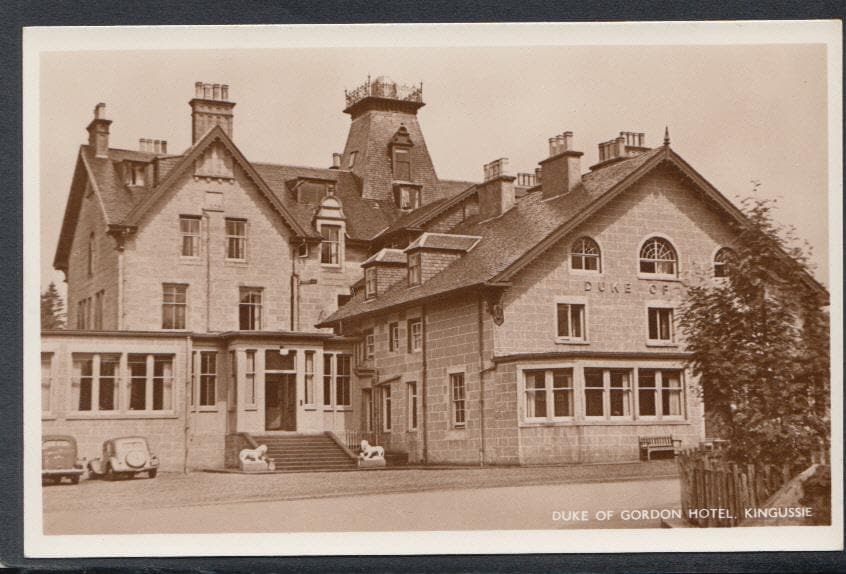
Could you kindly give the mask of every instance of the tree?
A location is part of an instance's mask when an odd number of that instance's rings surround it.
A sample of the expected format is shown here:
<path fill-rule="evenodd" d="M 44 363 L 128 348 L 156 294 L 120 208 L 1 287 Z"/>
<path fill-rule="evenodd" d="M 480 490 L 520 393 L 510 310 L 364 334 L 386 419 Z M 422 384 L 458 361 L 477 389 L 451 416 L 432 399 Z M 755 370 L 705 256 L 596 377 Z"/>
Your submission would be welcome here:
<path fill-rule="evenodd" d="M 829 329 L 827 311 L 827 293 L 816 285 L 809 272 L 809 246 L 799 247 L 793 228 L 779 225 L 771 218 L 776 201 L 748 198 L 740 204 L 750 223 L 741 230 L 725 266 L 725 279 L 715 279 L 710 273 L 688 288 L 688 297 L 680 312 L 680 324 L 690 353 L 689 366 L 699 378 L 699 390 L 703 399 L 708 422 L 729 439 L 728 457 L 738 462 L 785 463 L 806 464 L 811 453 L 830 443 L 830 416 Z"/>
<path fill-rule="evenodd" d="M 61 296 L 53 282 L 51 282 L 46 290 L 41 293 L 41 329 L 62 329 L 65 325 L 65 314 L 64 303 Z"/>

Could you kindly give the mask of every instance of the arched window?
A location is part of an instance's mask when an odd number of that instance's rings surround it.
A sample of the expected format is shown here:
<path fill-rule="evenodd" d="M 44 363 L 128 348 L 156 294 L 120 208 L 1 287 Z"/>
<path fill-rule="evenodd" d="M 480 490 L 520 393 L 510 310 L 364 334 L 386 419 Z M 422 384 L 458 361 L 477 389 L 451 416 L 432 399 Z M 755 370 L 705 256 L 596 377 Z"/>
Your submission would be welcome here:
<path fill-rule="evenodd" d="M 677 258 L 676 253 L 673 247 L 667 240 L 657 237 L 651 237 L 643 245 L 640 251 L 640 256 L 639 269 L 641 273 L 663 275 L 675 275 L 677 271 Z"/>
<path fill-rule="evenodd" d="M 729 266 L 732 265 L 736 258 L 736 253 L 730 248 L 724 247 L 719 249 L 715 255 L 713 264 L 714 276 L 716 278 L 723 278 L 728 277 Z"/>
<path fill-rule="evenodd" d="M 571 268 L 580 270 L 597 271 L 601 271 L 601 256 L 599 247 L 595 241 L 587 237 L 583 237 L 575 241 L 571 249 Z"/>

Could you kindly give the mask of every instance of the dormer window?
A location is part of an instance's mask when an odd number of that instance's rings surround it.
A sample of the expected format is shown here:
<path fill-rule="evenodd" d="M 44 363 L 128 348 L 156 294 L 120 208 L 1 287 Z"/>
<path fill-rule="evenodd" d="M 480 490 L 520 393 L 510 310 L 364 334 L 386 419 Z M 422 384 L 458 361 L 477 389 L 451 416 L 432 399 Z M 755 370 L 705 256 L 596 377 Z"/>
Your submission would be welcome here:
<path fill-rule="evenodd" d="M 405 148 L 395 147 L 393 151 L 393 179 L 400 181 L 411 181 L 411 165 L 410 150 Z"/>
<path fill-rule="evenodd" d="M 413 253 L 408 255 L 408 281 L 409 285 L 417 285 L 421 283 L 421 264 L 420 253 Z"/>
<path fill-rule="evenodd" d="M 403 185 L 395 186 L 395 200 L 396 204 L 401 210 L 410 211 L 420 207 L 420 187 Z"/>
<path fill-rule="evenodd" d="M 126 164 L 125 175 L 125 181 L 126 185 L 139 186 L 143 186 L 145 181 L 145 164 L 130 162 Z"/>
<path fill-rule="evenodd" d="M 376 267 L 370 267 L 365 270 L 365 299 L 370 299 L 375 297 L 377 293 L 377 286 Z"/>

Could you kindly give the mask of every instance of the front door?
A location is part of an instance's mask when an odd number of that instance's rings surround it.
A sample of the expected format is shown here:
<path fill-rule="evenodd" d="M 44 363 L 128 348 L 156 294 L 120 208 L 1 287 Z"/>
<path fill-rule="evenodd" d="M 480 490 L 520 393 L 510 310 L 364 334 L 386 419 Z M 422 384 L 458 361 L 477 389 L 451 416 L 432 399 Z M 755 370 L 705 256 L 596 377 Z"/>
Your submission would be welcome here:
<path fill-rule="evenodd" d="M 266 430 L 275 430 L 296 431 L 296 376 L 292 373 L 265 373 L 265 412 Z"/>

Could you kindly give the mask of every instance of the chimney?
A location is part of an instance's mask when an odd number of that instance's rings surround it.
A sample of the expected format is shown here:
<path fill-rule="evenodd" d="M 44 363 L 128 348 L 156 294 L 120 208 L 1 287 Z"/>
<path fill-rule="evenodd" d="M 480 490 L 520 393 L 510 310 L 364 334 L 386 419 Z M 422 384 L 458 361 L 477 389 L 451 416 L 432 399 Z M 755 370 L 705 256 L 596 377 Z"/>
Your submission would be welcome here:
<path fill-rule="evenodd" d="M 167 154 L 167 141 L 163 140 L 143 138 L 139 138 L 139 151 L 148 153 L 161 154 Z"/>
<path fill-rule="evenodd" d="M 484 165 L 484 183 L 480 185 L 478 191 L 480 216 L 482 220 L 489 219 L 501 215 L 515 205 L 514 176 L 507 174 L 508 158 L 501 158 Z"/>
<path fill-rule="evenodd" d="M 581 182 L 581 164 L 580 159 L 584 152 L 572 150 L 573 133 L 568 131 L 549 139 L 549 157 L 539 162 L 542 170 L 541 187 L 543 198 L 546 199 L 570 192 Z"/>
<path fill-rule="evenodd" d="M 629 132 L 621 131 L 615 139 L 598 144 L 599 160 L 597 164 L 591 166 L 590 170 L 595 170 L 608 164 L 639 155 L 650 150 L 645 145 L 645 134 L 640 132 Z"/>
<path fill-rule="evenodd" d="M 336 170 L 341 168 L 341 162 L 343 154 L 341 153 L 336 153 L 338 152 L 332 154 L 332 165 L 330 169 L 336 169 Z"/>
<path fill-rule="evenodd" d="M 195 82 L 195 97 L 189 102 L 192 112 L 192 144 L 195 143 L 217 124 L 232 138 L 233 134 L 233 110 L 235 103 L 229 101 L 228 84 L 212 84 L 200 82 Z"/>
<path fill-rule="evenodd" d="M 109 141 L 109 127 L 112 121 L 105 118 L 105 103 L 98 103 L 94 109 L 94 117 L 86 128 L 89 134 L 89 139 L 88 146 L 94 148 L 96 157 L 108 157 Z"/>

